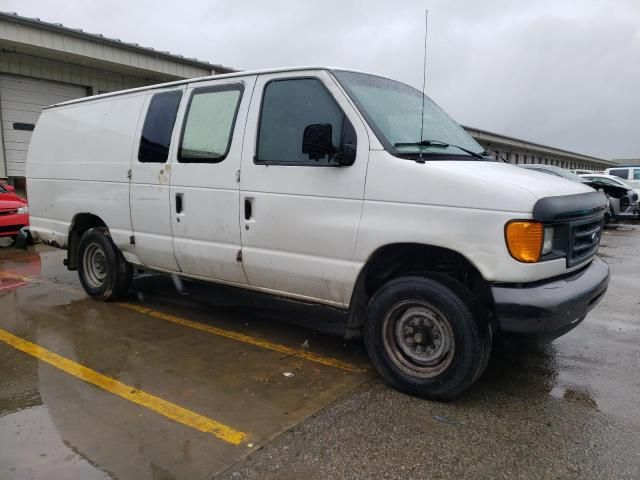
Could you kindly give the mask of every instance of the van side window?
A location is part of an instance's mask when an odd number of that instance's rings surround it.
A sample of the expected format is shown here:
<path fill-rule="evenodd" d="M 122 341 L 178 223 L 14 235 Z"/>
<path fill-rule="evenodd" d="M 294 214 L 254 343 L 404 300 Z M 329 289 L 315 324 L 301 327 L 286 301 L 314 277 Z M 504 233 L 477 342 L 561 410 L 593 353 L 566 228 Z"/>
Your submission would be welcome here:
<path fill-rule="evenodd" d="M 633 179 L 636 180 L 640 180 L 640 168 L 637 168 L 633 170 Z"/>
<path fill-rule="evenodd" d="M 194 91 L 189 101 L 179 149 L 178 160 L 184 163 L 216 163 L 222 161 L 227 156 L 231 143 L 231 139 L 243 89 L 243 85 L 226 85 L 215 87 L 205 87 Z"/>
<path fill-rule="evenodd" d="M 155 94 L 151 99 L 144 123 L 138 154 L 138 160 L 141 162 L 148 162 L 163 163 L 167 160 L 171 137 L 177 114 L 178 109 L 182 95 L 182 91 L 171 91 Z"/>
<path fill-rule="evenodd" d="M 303 137 L 306 126 L 315 125 L 326 128 L 331 125 L 331 140 L 336 151 L 346 142 L 356 147 L 355 130 L 332 96 L 318 79 L 310 78 L 300 78 L 298 79 L 276 80 L 267 83 L 264 90 L 259 126 L 258 141 L 255 163 L 290 165 L 333 165 L 333 160 L 327 155 L 319 159 L 311 153 L 303 153 Z"/>
<path fill-rule="evenodd" d="M 613 169 L 609 171 L 610 176 L 611 175 L 616 176 L 623 179 L 628 179 L 628 169 Z"/>

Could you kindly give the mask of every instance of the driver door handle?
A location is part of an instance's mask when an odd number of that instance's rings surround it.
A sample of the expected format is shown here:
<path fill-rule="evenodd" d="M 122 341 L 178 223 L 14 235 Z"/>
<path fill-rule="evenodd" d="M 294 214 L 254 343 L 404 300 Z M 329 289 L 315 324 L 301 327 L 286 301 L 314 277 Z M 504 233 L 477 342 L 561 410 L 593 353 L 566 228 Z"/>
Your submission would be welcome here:
<path fill-rule="evenodd" d="M 181 193 L 176 193 L 175 200 L 175 206 L 176 214 L 181 214 L 183 211 L 183 194 Z"/>
<path fill-rule="evenodd" d="M 245 220 L 251 220 L 253 217 L 253 199 L 251 198 L 245 198 L 244 203 L 244 216 Z"/>

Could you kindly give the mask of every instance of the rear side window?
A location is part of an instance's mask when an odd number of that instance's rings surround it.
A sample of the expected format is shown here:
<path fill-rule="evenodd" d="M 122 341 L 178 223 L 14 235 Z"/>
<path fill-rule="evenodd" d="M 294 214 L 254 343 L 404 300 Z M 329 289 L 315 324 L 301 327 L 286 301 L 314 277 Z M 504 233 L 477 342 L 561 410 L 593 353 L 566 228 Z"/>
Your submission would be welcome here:
<path fill-rule="evenodd" d="M 265 87 L 263 98 L 259 128 L 257 153 L 255 163 L 290 165 L 331 165 L 331 158 L 312 159 L 309 154 L 303 153 L 302 148 L 304 131 L 307 126 L 316 124 L 331 125 L 331 139 L 334 146 L 339 147 L 345 140 L 345 133 L 352 138 L 348 140 L 355 146 L 355 131 L 342 111 L 328 91 L 318 79 L 310 78 L 301 78 L 288 80 L 275 80 L 268 83 Z"/>
<path fill-rule="evenodd" d="M 227 156 L 231 143 L 231 139 L 243 89 L 242 85 L 227 85 L 216 87 L 207 87 L 195 90 L 190 99 L 182 134 L 178 160 L 184 163 L 216 163 L 222 161 Z"/>
<path fill-rule="evenodd" d="M 623 179 L 628 179 L 628 169 L 613 169 L 609 171 L 610 176 L 611 175 L 616 176 Z"/>
<path fill-rule="evenodd" d="M 621 184 L 616 181 L 613 180 L 608 178 L 598 177 L 586 177 L 588 180 L 609 185 L 619 186 L 623 186 Z"/>
<path fill-rule="evenodd" d="M 178 109 L 182 95 L 182 91 L 171 91 L 155 94 L 152 98 L 147 113 L 144 124 L 138 154 L 138 161 L 143 162 L 163 163 L 167 161 L 171 137 L 177 114 Z"/>
<path fill-rule="evenodd" d="M 633 180 L 640 180 L 640 168 L 637 168 L 633 170 Z"/>

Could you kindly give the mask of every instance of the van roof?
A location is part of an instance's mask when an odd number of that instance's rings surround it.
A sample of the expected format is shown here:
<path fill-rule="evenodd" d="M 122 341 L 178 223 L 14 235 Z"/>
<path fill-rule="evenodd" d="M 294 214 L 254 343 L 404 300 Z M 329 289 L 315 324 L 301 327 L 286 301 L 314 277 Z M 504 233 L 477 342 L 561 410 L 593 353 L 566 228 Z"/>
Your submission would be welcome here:
<path fill-rule="evenodd" d="M 286 67 L 267 69 L 244 71 L 235 72 L 201 77 L 190 78 L 176 81 L 150 85 L 85 97 L 58 103 L 44 107 L 43 110 L 57 107 L 86 102 L 137 92 L 163 88 L 216 79 L 223 79 L 248 76 L 255 75 L 295 71 L 314 70 L 326 70 L 324 71 L 339 70 L 361 73 L 368 73 L 355 70 L 335 67 L 319 66 L 295 66 L 293 67 Z"/>

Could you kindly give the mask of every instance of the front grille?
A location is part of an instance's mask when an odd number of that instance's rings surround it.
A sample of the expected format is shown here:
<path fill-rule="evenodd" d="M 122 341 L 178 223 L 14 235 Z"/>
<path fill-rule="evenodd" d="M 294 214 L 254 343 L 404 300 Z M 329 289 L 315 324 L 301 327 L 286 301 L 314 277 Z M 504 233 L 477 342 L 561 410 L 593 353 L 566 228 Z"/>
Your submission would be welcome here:
<path fill-rule="evenodd" d="M 17 214 L 17 209 L 11 209 L 7 210 L 0 210 L 0 216 L 7 215 Z"/>
<path fill-rule="evenodd" d="M 602 231 L 603 219 L 595 219 L 590 219 L 570 222 L 570 242 L 567 263 L 568 267 L 572 267 L 589 259 L 595 255 L 598 249 Z"/>

